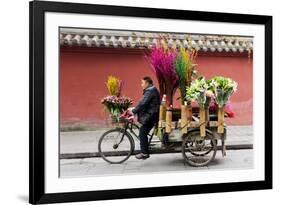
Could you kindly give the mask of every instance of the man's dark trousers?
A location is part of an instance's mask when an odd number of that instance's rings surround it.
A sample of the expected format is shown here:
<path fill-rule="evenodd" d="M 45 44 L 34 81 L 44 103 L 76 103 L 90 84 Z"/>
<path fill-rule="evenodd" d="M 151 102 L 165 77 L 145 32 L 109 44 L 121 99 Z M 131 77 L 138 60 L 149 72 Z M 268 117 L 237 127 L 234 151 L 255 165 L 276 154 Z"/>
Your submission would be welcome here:
<path fill-rule="evenodd" d="M 141 152 L 145 154 L 149 154 L 149 153 L 148 136 L 147 136 L 152 128 L 153 128 L 154 124 L 155 123 L 148 123 L 150 124 L 145 124 L 140 127 L 139 135 L 140 141 Z"/>
<path fill-rule="evenodd" d="M 141 152 L 145 154 L 149 154 L 148 136 L 147 136 L 152 128 L 155 126 L 158 121 L 159 114 L 158 112 L 153 114 L 152 114 L 151 118 L 147 123 L 143 124 L 140 128 L 139 134 L 140 142 Z"/>

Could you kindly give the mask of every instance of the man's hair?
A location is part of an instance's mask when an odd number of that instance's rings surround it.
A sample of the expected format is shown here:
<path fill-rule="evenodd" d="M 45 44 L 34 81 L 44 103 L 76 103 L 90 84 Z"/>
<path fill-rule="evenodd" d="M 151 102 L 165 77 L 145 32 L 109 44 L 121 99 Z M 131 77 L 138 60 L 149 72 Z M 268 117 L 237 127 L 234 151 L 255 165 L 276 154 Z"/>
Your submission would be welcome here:
<path fill-rule="evenodd" d="M 153 80 L 148 76 L 144 76 L 146 77 L 143 77 L 144 82 L 145 81 L 151 85 L 153 85 Z"/>

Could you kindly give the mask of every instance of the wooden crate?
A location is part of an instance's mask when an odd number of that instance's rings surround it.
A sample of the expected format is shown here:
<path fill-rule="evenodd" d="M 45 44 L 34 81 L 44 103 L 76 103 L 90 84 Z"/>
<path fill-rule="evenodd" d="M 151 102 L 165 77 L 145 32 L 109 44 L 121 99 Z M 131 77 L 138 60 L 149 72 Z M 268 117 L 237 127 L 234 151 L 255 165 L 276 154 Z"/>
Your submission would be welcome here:
<path fill-rule="evenodd" d="M 189 128 L 200 128 L 200 133 L 201 137 L 207 136 L 206 135 L 206 126 L 209 127 L 217 127 L 217 132 L 221 134 L 224 133 L 224 108 L 219 108 L 218 111 L 218 120 L 216 121 L 210 121 L 209 118 L 209 108 L 203 108 L 203 107 L 199 109 L 199 121 L 192 121 L 192 107 L 189 105 L 182 105 L 181 108 L 176 110 L 177 115 L 177 119 L 176 120 L 173 116 L 173 110 L 171 109 L 167 109 L 162 105 L 161 104 L 160 109 L 158 127 L 161 128 L 165 128 L 165 132 L 167 133 L 171 133 L 173 129 L 175 129 L 180 128 L 182 134 L 186 134 Z M 180 110 L 180 118 L 178 121 L 178 116 Z"/>

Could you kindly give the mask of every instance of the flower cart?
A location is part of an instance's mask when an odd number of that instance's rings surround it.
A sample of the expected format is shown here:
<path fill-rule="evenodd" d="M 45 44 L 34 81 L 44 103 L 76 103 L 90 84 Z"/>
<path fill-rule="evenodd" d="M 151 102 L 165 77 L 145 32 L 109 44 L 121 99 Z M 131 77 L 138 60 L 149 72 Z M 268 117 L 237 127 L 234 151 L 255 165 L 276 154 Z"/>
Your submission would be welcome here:
<path fill-rule="evenodd" d="M 192 82 L 187 89 L 185 98 L 191 100 L 196 100 L 199 107 L 194 107 L 185 100 L 180 109 L 174 109 L 166 104 L 166 97 L 164 94 L 159 110 L 159 120 L 151 134 L 149 134 L 149 145 L 153 138 L 159 137 L 159 141 L 153 141 L 154 145 L 153 150 L 157 149 L 171 151 L 180 148 L 185 161 L 192 166 L 206 166 L 214 159 L 220 142 L 221 146 L 222 155 L 226 156 L 226 150 L 225 143 L 227 130 L 224 117 L 227 116 L 224 110 L 229 97 L 236 89 L 236 83 L 229 78 L 219 77 L 215 77 L 208 81 L 203 78 L 199 78 Z M 133 117 L 128 114 L 130 113 L 126 111 L 119 117 L 125 121 L 122 128 L 119 126 L 109 130 L 102 135 L 99 141 L 98 148 L 101 157 L 106 161 L 110 163 L 121 163 L 127 160 L 135 152 L 135 140 L 138 140 L 138 126 L 135 122 Z M 156 148 L 156 144 L 164 146 Z"/>
<path fill-rule="evenodd" d="M 225 144 L 227 128 L 225 122 L 225 107 L 229 100 L 229 97 L 237 90 L 237 83 L 231 79 L 220 76 L 216 76 L 208 80 L 196 74 L 194 61 L 197 55 L 196 51 L 189 51 L 183 48 L 175 48 L 169 49 L 165 45 L 155 48 L 150 55 L 150 60 L 154 71 L 158 80 L 160 93 L 162 97 L 162 102 L 159 108 L 159 120 L 148 137 L 150 146 L 153 138 L 159 138 L 158 142 L 154 140 L 153 149 L 172 151 L 176 150 L 181 151 L 185 162 L 192 166 L 207 166 L 215 157 L 220 143 L 223 157 L 226 155 L 226 148 Z M 106 132 L 100 138 L 98 147 L 100 155 L 104 160 L 110 163 L 121 163 L 127 160 L 135 151 L 135 140 L 138 140 L 138 126 L 128 112 L 124 112 L 120 117 L 126 120 L 122 127 L 117 127 Z M 181 95 L 181 107 L 178 109 L 173 108 L 173 97 L 178 87 Z M 194 104 L 198 105 L 195 108 Z M 156 146 L 157 142 L 159 146 Z"/>
<path fill-rule="evenodd" d="M 198 114 L 192 111 L 192 115 L 189 116 L 190 111 L 188 107 L 183 107 L 179 110 L 178 109 L 170 110 L 166 110 L 165 117 L 156 124 L 152 132 L 148 135 L 150 148 L 152 152 L 176 152 L 180 149 L 183 155 L 184 160 L 191 166 L 206 166 L 215 158 L 218 147 L 218 143 L 219 139 L 221 142 L 223 157 L 225 153 L 226 126 L 223 122 L 223 130 L 222 134 L 218 129 L 219 125 L 217 114 L 207 114 L 208 112 L 207 107 L 204 113 L 206 116 L 204 117 L 205 121 L 200 120 L 202 110 Z M 125 112 L 120 116 L 125 122 L 122 127 L 118 126 L 105 132 L 99 139 L 98 148 L 100 156 L 109 163 L 116 164 L 122 163 L 129 159 L 135 152 L 135 146 L 138 140 L 139 140 L 138 135 L 139 126 L 135 122 L 133 117 L 126 112 Z M 201 130 L 204 126 L 204 136 L 201 135 Z M 183 118 L 179 118 L 179 112 Z M 155 138 L 159 138 L 160 140 L 155 140 Z M 187 119 L 186 124 L 184 119 Z"/>

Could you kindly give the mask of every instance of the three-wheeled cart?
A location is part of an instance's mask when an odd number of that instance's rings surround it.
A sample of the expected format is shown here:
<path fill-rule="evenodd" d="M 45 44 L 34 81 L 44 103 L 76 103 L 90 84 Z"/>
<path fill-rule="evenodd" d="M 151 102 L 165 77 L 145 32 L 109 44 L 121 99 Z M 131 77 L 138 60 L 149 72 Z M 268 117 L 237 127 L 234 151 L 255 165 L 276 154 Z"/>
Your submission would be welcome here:
<path fill-rule="evenodd" d="M 150 147 L 152 151 L 166 150 L 166 152 L 180 149 L 185 162 L 192 166 L 207 166 L 215 157 L 220 143 L 223 157 L 226 153 L 225 143 L 226 137 L 226 126 L 224 122 L 224 113 L 223 108 L 219 108 L 215 113 L 209 113 L 209 106 L 203 107 L 205 108 L 194 109 L 189 105 L 182 105 L 180 109 L 168 109 L 165 105 L 161 105 L 159 110 L 159 121 L 148 136 Z M 135 153 L 135 141 L 138 140 L 138 136 L 139 126 L 131 119 L 123 116 L 121 126 L 120 123 L 114 128 L 104 133 L 99 139 L 98 148 L 100 156 L 107 162 L 117 164 L 126 161 L 131 155 Z"/>

